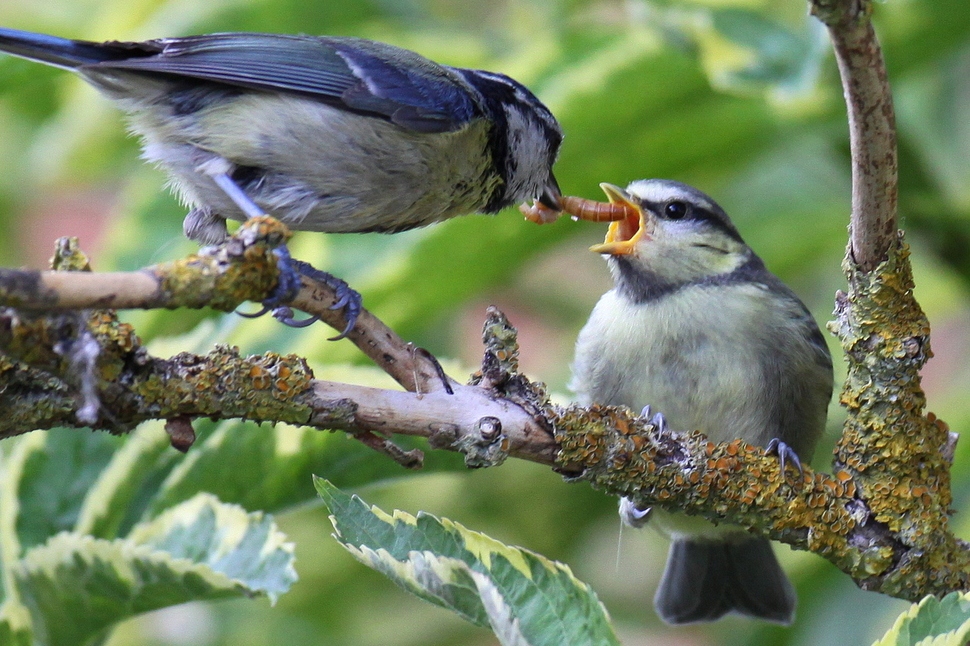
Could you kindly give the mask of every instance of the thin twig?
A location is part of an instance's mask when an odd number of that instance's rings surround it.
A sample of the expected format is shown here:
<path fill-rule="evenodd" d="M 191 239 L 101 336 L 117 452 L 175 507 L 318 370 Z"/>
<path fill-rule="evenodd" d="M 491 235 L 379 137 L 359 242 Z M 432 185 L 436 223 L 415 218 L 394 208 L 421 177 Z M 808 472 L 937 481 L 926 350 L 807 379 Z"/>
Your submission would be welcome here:
<path fill-rule="evenodd" d="M 447 382 L 440 377 L 436 359 L 418 351 L 368 310 L 362 309 L 353 329 L 345 336 L 379 367 L 410 392 L 428 393 L 444 389 Z M 322 321 L 336 330 L 343 330 L 346 324 L 342 310 L 332 308 L 337 299 L 336 294 L 329 286 L 304 277 L 302 289 L 290 304 L 294 307 L 317 317 Z"/>
<path fill-rule="evenodd" d="M 872 7 L 871 0 L 810 0 L 810 10 L 828 27 L 837 59 L 847 107 L 852 161 L 852 206 L 850 245 L 853 260 L 865 271 L 870 271 L 887 258 L 891 247 L 896 244 L 898 180 L 897 143 L 893 102 L 884 60 L 870 17 Z"/>

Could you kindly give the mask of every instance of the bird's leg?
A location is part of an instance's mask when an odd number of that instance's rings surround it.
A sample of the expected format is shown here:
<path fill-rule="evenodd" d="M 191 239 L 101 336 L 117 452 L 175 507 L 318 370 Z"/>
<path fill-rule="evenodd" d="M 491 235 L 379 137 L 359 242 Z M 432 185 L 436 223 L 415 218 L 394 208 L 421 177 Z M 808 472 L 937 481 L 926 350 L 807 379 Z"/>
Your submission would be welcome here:
<path fill-rule="evenodd" d="M 783 479 L 785 476 L 787 463 L 790 462 L 798 471 L 800 479 L 804 472 L 802 465 L 797 454 L 789 445 L 777 438 L 772 438 L 765 448 L 765 455 L 777 455 L 780 465 L 780 469 Z"/>
<path fill-rule="evenodd" d="M 326 272 L 317 269 L 305 262 L 292 259 L 286 246 L 282 245 L 275 250 L 279 272 L 279 280 L 277 286 L 269 297 L 263 301 L 263 309 L 253 314 L 240 314 L 245 317 L 252 318 L 261 316 L 270 310 L 275 318 L 287 326 L 299 328 L 306 327 L 317 321 L 319 317 L 312 317 L 302 320 L 295 320 L 293 309 L 282 304 L 292 300 L 302 287 L 301 275 L 325 284 L 335 291 L 336 301 L 330 308 L 334 310 L 343 309 L 347 323 L 345 329 L 331 341 L 344 338 L 354 326 L 361 310 L 362 297 L 343 280 Z M 205 170 L 219 188 L 250 218 L 264 216 L 264 212 L 227 173 L 225 168 L 214 169 Z"/>
<path fill-rule="evenodd" d="M 292 259 L 286 247 L 282 246 L 276 250 L 278 262 L 280 266 L 280 282 L 272 295 L 263 302 L 263 306 L 259 311 L 252 313 L 236 312 L 241 316 L 248 318 L 257 318 L 271 311 L 273 317 L 285 325 L 295 328 L 305 328 L 319 320 L 319 316 L 312 316 L 306 319 L 298 320 L 294 318 L 294 309 L 279 303 L 291 301 L 302 285 L 301 275 L 327 285 L 335 292 L 336 302 L 329 309 L 336 310 L 343 309 L 346 325 L 339 335 L 328 340 L 339 340 L 345 337 L 353 328 L 362 308 L 362 297 L 343 280 L 329 273 L 317 269 L 308 263 Z M 293 286 L 288 282 L 291 277 L 295 277 L 296 282 Z M 278 294 L 283 294 L 285 298 L 274 300 Z"/>
<path fill-rule="evenodd" d="M 226 196 L 230 198 L 243 212 L 248 218 L 265 216 L 266 214 L 225 171 L 221 170 L 207 173 Z"/>
<path fill-rule="evenodd" d="M 229 177 L 229 173 L 233 170 L 234 164 L 223 157 L 216 156 L 197 167 L 198 169 L 210 177 L 228 198 L 249 218 L 257 218 L 266 215 L 266 211 L 252 200 L 233 178 Z"/>

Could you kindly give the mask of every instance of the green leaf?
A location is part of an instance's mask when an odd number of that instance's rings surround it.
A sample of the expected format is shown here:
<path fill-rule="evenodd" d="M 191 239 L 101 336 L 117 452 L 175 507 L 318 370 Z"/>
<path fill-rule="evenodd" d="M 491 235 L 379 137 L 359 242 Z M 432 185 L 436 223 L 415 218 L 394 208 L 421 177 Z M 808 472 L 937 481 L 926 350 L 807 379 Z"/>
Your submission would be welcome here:
<path fill-rule="evenodd" d="M 28 609 L 18 600 L 8 597 L 0 606 L 0 644 L 7 646 L 34 646 L 31 620 Z"/>
<path fill-rule="evenodd" d="M 136 503 L 143 490 L 146 482 L 152 482 L 166 463 L 171 461 L 171 454 L 166 461 L 166 452 L 171 450 L 169 437 L 164 430 L 164 421 L 152 421 L 142 424 L 129 435 L 126 442 L 114 454 L 85 495 L 74 529 L 78 533 L 106 539 L 114 538 L 125 531 L 125 521 L 145 507 Z M 153 497 L 157 491 L 157 487 L 150 490 Z"/>
<path fill-rule="evenodd" d="M 111 541 L 65 532 L 28 551 L 14 569 L 18 589 L 31 613 L 37 646 L 75 646 L 98 641 L 112 624 L 137 614 L 189 601 L 240 596 L 268 595 L 273 601 L 297 579 L 293 564 L 293 549 L 268 515 L 247 513 L 237 506 L 223 504 L 209 494 L 201 494 L 150 522 L 137 526 L 128 538 Z"/>
<path fill-rule="evenodd" d="M 800 33 L 755 11 L 737 8 L 725 8 L 711 11 L 711 25 L 718 34 L 748 54 L 739 60 L 706 61 L 717 71 L 713 76 L 714 80 L 729 88 L 776 86 L 783 91 L 791 93 L 802 93 L 812 90 L 817 79 L 822 58 L 827 53 L 828 43 L 824 36 L 824 30 L 816 19 L 805 16 Z"/>
<path fill-rule="evenodd" d="M 338 541 L 361 562 L 383 573 L 407 590 L 421 598 L 451 610 L 474 624 L 491 627 L 503 644 L 560 645 L 565 643 L 618 644 L 605 609 L 589 586 L 575 578 L 568 567 L 524 549 L 505 545 L 487 536 L 467 529 L 451 521 L 420 513 L 415 517 L 400 511 L 389 515 L 375 507 L 368 507 L 360 498 L 346 494 L 324 479 L 314 478 L 314 485 L 330 511 Z"/>
<path fill-rule="evenodd" d="M 970 638 L 970 597 L 967 593 L 953 592 L 941 599 L 931 596 L 924 598 L 919 604 L 915 604 L 905 613 L 899 617 L 891 630 L 872 646 L 964 646 Z"/>
<path fill-rule="evenodd" d="M 122 440 L 103 432 L 94 432 L 83 429 L 55 429 L 45 432 L 38 432 L 24 439 L 15 449 L 10 458 L 10 466 L 19 476 L 14 480 L 4 478 L 4 487 L 14 487 L 19 503 L 16 525 L 20 549 L 26 549 L 42 543 L 51 536 L 74 527 L 89 490 L 115 454 Z"/>
<path fill-rule="evenodd" d="M 238 504 L 248 509 L 276 511 L 312 500 L 315 496 L 311 480 L 312 473 L 322 473 L 344 485 L 358 485 L 401 476 L 400 466 L 344 434 L 282 424 L 273 427 L 235 421 L 222 422 L 204 441 L 194 446 L 171 472 L 151 502 L 147 514 L 153 516 L 203 490 L 213 493 L 221 500 Z M 453 456 L 444 456 L 449 459 L 428 459 L 456 469 L 462 463 Z M 409 447 L 417 443 L 396 440 L 402 446 Z"/>
<path fill-rule="evenodd" d="M 202 493 L 166 512 L 151 522 L 137 526 L 128 537 L 132 541 L 166 551 L 176 558 L 185 558 L 201 563 L 242 583 L 252 591 L 268 595 L 274 602 L 280 593 L 285 592 L 297 578 L 293 565 L 293 545 L 284 541 L 285 537 L 277 528 L 271 516 L 260 512 L 247 513 L 241 506 L 223 503 L 209 493 Z"/>

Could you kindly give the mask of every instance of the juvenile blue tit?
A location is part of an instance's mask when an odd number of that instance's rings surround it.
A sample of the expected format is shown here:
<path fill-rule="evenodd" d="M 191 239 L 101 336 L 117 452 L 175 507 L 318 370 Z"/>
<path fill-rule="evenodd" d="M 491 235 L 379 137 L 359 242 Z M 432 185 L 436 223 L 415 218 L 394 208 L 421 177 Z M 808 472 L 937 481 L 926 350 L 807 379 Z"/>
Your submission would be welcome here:
<path fill-rule="evenodd" d="M 833 387 L 832 359 L 817 324 L 799 298 L 763 265 L 762 261 L 745 243 L 725 212 L 708 196 L 689 186 L 669 180 L 640 180 L 623 189 L 602 184 L 612 202 L 635 206 L 635 214 L 611 225 L 605 242 L 590 249 L 607 256 L 615 287 L 600 299 L 578 338 L 571 386 L 582 402 L 627 406 L 637 410 L 651 405 L 673 429 L 684 431 L 699 429 L 716 443 L 737 438 L 772 449 L 799 469 L 798 456 L 808 460 L 823 430 Z M 671 624 L 712 621 L 731 611 L 787 625 L 794 619 L 796 597 L 767 540 L 750 535 L 737 526 L 716 525 L 699 518 L 655 510 L 648 517 L 672 538 L 667 564 L 654 600 L 659 617 Z M 623 500 L 620 513 L 628 523 L 638 526 L 647 521 L 649 509 L 639 509 L 633 500 Z"/>
<path fill-rule="evenodd" d="M 491 213 L 530 198 L 557 212 L 561 193 L 551 170 L 562 140 L 561 128 L 549 110 L 523 85 L 502 74 L 439 65 L 411 51 L 359 38 L 230 33 L 131 42 L 87 42 L 0 28 L 0 51 L 77 72 L 128 114 L 132 131 L 142 137 L 144 158 L 166 169 L 178 194 L 192 208 L 183 223 L 187 237 L 208 245 L 225 239 L 227 218 L 238 220 L 268 212 L 296 230 L 332 232 L 400 231 L 473 212 Z"/>

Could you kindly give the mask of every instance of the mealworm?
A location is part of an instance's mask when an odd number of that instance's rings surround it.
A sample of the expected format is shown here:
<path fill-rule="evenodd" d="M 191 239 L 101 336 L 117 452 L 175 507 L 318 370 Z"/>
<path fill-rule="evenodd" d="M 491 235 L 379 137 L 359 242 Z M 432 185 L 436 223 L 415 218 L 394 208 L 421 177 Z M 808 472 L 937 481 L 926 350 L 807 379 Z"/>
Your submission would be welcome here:
<path fill-rule="evenodd" d="M 639 214 L 634 206 L 628 203 L 610 202 L 601 202 L 573 196 L 562 197 L 563 212 L 580 219 L 595 222 L 611 222 L 623 220 L 629 218 L 637 218 Z"/>
<path fill-rule="evenodd" d="M 537 201 L 531 206 L 523 202 L 518 208 L 528 220 L 538 224 L 544 224 L 553 222 L 564 213 L 579 219 L 594 222 L 611 222 L 623 220 L 629 218 L 637 218 L 639 214 L 634 206 L 626 203 L 619 203 L 601 202 L 573 196 L 566 196 L 561 199 L 563 210 L 560 212 L 550 208 Z"/>

